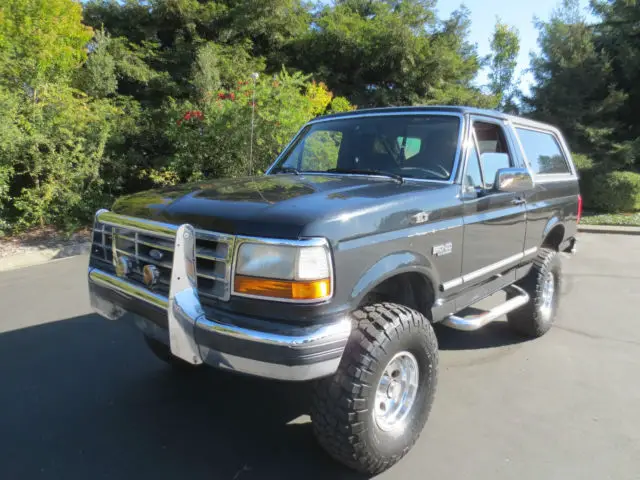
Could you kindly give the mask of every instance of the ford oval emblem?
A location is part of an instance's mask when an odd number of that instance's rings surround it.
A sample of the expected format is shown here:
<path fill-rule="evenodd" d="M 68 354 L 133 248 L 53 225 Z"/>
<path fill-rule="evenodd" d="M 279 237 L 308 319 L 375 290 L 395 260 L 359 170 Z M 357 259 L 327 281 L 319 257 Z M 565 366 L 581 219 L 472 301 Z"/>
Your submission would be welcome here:
<path fill-rule="evenodd" d="M 162 260 L 164 254 L 162 251 L 155 249 L 153 249 L 149 251 L 149 256 L 155 260 Z"/>

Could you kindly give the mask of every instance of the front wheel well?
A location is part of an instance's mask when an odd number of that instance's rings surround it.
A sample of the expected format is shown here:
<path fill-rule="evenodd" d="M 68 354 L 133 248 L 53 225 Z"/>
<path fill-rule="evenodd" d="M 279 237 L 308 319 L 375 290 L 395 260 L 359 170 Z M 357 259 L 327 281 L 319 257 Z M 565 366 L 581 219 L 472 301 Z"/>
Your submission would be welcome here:
<path fill-rule="evenodd" d="M 363 299 L 360 303 L 360 306 L 374 303 L 385 302 L 397 303 L 413 309 L 421 313 L 431 320 L 432 316 L 431 312 L 431 308 L 435 299 L 435 293 L 431 281 L 422 274 L 413 272 L 407 272 L 396 275 L 385 280 L 370 291 Z"/>

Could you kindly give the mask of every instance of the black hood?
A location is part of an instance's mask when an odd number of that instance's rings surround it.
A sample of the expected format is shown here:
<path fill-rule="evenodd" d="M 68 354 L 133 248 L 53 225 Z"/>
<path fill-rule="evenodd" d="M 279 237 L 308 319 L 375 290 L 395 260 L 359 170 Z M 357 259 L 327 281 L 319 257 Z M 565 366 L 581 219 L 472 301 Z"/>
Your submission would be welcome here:
<path fill-rule="evenodd" d="M 449 185 L 426 182 L 406 182 L 402 184 L 393 179 L 348 175 L 295 175 L 291 174 L 218 180 L 147 191 L 120 198 L 113 206 L 113 212 L 175 224 L 189 223 L 197 228 L 240 235 L 288 238 L 295 238 L 317 232 L 318 227 L 358 216 L 358 212 L 386 210 L 384 205 L 395 205 L 394 211 L 397 216 L 399 200 L 413 204 L 417 194 L 440 189 Z M 377 229 L 381 225 L 370 225 Z M 423 210 L 429 207 L 423 204 Z"/>

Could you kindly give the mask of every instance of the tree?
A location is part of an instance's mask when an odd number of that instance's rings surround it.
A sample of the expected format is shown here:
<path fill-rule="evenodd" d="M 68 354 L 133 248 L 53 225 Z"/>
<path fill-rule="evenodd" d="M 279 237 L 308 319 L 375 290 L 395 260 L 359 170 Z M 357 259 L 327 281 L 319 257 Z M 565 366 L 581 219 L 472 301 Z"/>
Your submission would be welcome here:
<path fill-rule="evenodd" d="M 592 0 L 592 10 L 598 20 L 589 24 L 581 14 L 578 0 L 564 0 L 547 23 L 538 21 L 540 54 L 533 56 L 531 66 L 535 82 L 530 96 L 524 100 L 531 116 L 558 125 L 565 133 L 573 150 L 589 156 L 589 161 L 580 160 L 581 185 L 586 207 L 613 210 L 624 208 L 637 208 L 640 189 L 638 174 L 634 172 L 640 165 L 640 126 L 637 115 L 640 104 L 640 38 L 637 27 L 640 20 L 640 6 L 636 0 Z"/>
<path fill-rule="evenodd" d="M 514 77 L 520 46 L 518 30 L 503 23 L 498 18 L 491 41 L 490 72 L 489 74 L 490 88 L 491 92 L 499 99 L 499 108 L 508 111 L 513 111 L 517 110 L 514 100 L 517 88 L 514 84 Z"/>
<path fill-rule="evenodd" d="M 628 97 L 625 92 L 617 88 L 609 56 L 595 43 L 594 26 L 587 23 L 580 11 L 578 0 L 564 0 L 560 8 L 555 10 L 548 22 L 538 21 L 540 54 L 531 56 L 531 65 L 534 81 L 531 94 L 523 100 L 534 118 L 561 126 L 573 148 L 580 152 L 588 153 L 602 159 L 610 159 L 612 148 L 612 135 L 620 126 L 617 113 Z"/>
<path fill-rule="evenodd" d="M 228 48 L 223 57 L 231 55 L 239 59 L 251 57 L 255 63 L 266 65 L 271 73 L 277 72 L 286 61 L 283 50 L 287 44 L 308 29 L 311 17 L 308 6 L 303 5 L 300 0 L 152 0 L 145 2 L 138 0 L 89 0 L 84 7 L 84 20 L 96 29 L 103 27 L 114 38 L 119 38 L 137 49 L 146 63 L 158 73 L 148 85 L 122 85 L 120 91 L 148 101 L 169 96 L 187 99 L 193 92 L 190 80 L 196 61 L 201 69 L 204 61 L 211 61 L 212 48 L 217 48 L 219 53 Z M 208 50 L 201 50 L 206 43 Z"/>
<path fill-rule="evenodd" d="M 606 1 L 598 0 L 592 2 L 594 13 L 602 19 L 594 28 L 594 43 L 603 56 L 609 59 L 610 75 L 610 84 L 615 86 L 622 101 L 616 105 L 615 115 L 617 122 L 611 128 L 609 137 L 613 144 L 609 149 L 617 164 L 640 167 L 640 123 L 637 118 L 640 110 L 640 36 L 638 29 L 640 22 L 640 4 L 635 0 L 612 0 Z"/>
<path fill-rule="evenodd" d="M 105 97 L 112 94 L 116 91 L 118 84 L 116 73 L 116 63 L 113 57 L 109 51 L 109 46 L 111 42 L 110 36 L 101 29 L 96 32 L 90 48 L 91 53 L 83 68 L 78 75 L 78 84 L 80 88 L 92 96 L 99 98 Z"/>
<path fill-rule="evenodd" d="M 313 27 L 290 45 L 291 64 L 327 83 L 332 90 L 360 106 L 401 105 L 432 103 L 464 103 L 483 106 L 492 105 L 495 99 L 485 96 L 471 84 L 480 67 L 480 61 L 474 47 L 467 40 L 469 21 L 468 10 L 459 10 L 443 22 L 437 21 L 432 1 L 406 0 L 343 0 L 321 9 L 314 18 Z"/>
<path fill-rule="evenodd" d="M 171 103 L 166 110 L 168 119 L 164 132 L 176 147 L 172 156 L 145 170 L 146 177 L 156 184 L 174 184 L 180 182 L 227 176 L 241 176 L 265 170 L 303 124 L 314 117 L 329 110 L 349 109 L 343 100 L 338 102 L 324 84 L 309 82 L 309 77 L 298 72 L 292 74 L 284 70 L 272 77 L 262 76 L 257 82 L 241 80 L 231 87 L 219 90 L 197 102 Z M 255 130 L 253 152 L 254 159 L 250 158 L 251 120 L 254 97 L 255 101 Z"/>
<path fill-rule="evenodd" d="M 72 223 L 78 218 L 85 218 L 101 195 L 100 168 L 105 159 L 104 150 L 111 133 L 117 129 L 119 109 L 108 101 L 93 98 L 72 86 L 83 63 L 87 58 L 87 48 L 93 34 L 90 28 L 81 23 L 81 5 L 73 0 L 7 0 L 0 8 L 0 172 L 0 212 L 2 219 L 0 230 L 21 228 L 55 222 Z M 103 49 L 106 38 L 99 36 L 94 50 L 99 60 L 94 66 L 103 72 L 109 72 L 110 66 Z M 114 89 L 112 77 L 98 89 L 100 95 Z"/>
<path fill-rule="evenodd" d="M 492 108 L 500 99 L 479 89 L 473 82 L 483 63 L 469 39 L 470 12 L 462 7 L 445 20 L 437 18 L 434 0 L 339 0 L 329 3 L 290 0 L 5 0 L 0 7 L 0 217 L 0 229 L 17 229 L 50 222 L 68 225 L 87 221 L 96 205 L 107 205 L 114 197 L 155 186 L 199 179 L 241 175 L 265 169 L 304 121 L 326 112 L 350 110 L 354 105 L 466 104 Z M 253 159 L 249 161 L 251 125 L 254 94 L 256 99 Z M 336 148 L 327 141 L 316 148 Z M 255 84 L 251 77 L 257 72 L 260 78 Z"/>
<path fill-rule="evenodd" d="M 0 8 L 0 81 L 9 87 L 24 89 L 35 99 L 39 87 L 43 84 L 69 78 L 87 57 L 86 47 L 92 36 L 92 29 L 81 23 L 82 7 L 78 2 L 71 0 L 4 0 Z"/>

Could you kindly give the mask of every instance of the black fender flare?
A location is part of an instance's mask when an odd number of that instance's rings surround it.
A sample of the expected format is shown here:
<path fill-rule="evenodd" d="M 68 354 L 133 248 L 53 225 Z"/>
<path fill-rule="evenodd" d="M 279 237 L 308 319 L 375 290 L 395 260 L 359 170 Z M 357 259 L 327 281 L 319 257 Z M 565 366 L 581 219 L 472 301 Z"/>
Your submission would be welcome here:
<path fill-rule="evenodd" d="M 540 241 L 542 243 L 556 227 L 562 227 L 563 230 L 566 230 L 563 222 L 559 215 L 555 214 L 549 219 L 543 231 Z"/>
<path fill-rule="evenodd" d="M 429 259 L 425 256 L 419 253 L 410 251 L 400 251 L 385 256 L 368 269 L 358 280 L 352 290 L 350 297 L 351 304 L 356 306 L 360 304 L 364 297 L 376 287 L 390 278 L 405 273 L 417 273 L 423 276 L 431 285 L 435 295 L 438 295 L 439 276 Z"/>

